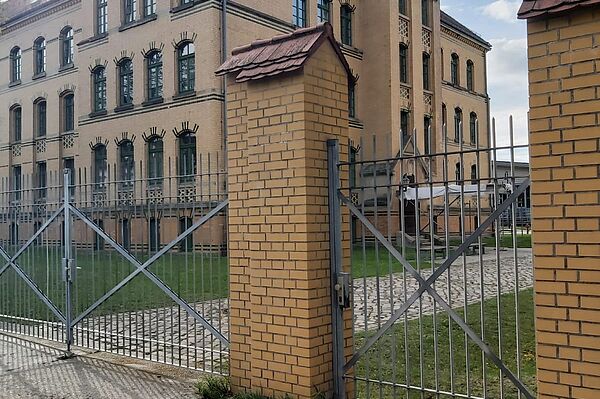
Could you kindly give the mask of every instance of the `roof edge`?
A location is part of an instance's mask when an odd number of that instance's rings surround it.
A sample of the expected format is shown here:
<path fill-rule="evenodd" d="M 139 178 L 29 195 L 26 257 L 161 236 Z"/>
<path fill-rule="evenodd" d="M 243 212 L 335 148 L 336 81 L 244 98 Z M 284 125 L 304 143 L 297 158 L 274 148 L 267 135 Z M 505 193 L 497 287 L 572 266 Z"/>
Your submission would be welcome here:
<path fill-rule="evenodd" d="M 600 8 L 600 0 L 564 0 L 558 2 L 555 0 L 551 3 L 546 0 L 524 0 L 517 14 L 517 18 L 522 20 L 548 18 L 561 16 L 569 12 L 595 6 Z"/>

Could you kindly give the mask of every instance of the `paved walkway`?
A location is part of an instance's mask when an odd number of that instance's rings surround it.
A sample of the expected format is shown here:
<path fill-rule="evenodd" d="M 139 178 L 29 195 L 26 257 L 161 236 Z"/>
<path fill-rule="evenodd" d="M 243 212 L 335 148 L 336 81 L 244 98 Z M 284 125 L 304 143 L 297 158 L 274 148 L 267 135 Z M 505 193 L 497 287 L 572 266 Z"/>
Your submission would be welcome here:
<path fill-rule="evenodd" d="M 27 398 L 46 399 L 83 399 L 126 398 L 137 399 L 196 398 L 191 384 L 174 380 L 144 371 L 112 363 L 90 356 L 85 355 L 65 360 L 57 360 L 63 353 L 57 349 L 10 336 L 0 334 L 0 398 L 13 399 Z"/>

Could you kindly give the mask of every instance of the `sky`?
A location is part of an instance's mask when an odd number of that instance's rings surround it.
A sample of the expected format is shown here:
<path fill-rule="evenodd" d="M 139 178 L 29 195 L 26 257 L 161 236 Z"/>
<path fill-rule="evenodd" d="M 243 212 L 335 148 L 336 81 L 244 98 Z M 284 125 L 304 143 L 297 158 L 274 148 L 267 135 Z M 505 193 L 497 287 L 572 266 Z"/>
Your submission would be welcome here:
<path fill-rule="evenodd" d="M 488 41 L 494 47 L 488 55 L 488 91 L 491 98 L 491 116 L 496 119 L 498 145 L 509 145 L 509 116 L 514 118 L 515 144 L 527 144 L 528 85 L 526 23 L 516 18 L 516 14 L 521 3 L 521 0 L 440 0 L 442 9 Z M 527 151 L 518 151 L 516 160 L 527 161 Z M 502 154 L 502 158 L 506 158 L 506 154 Z"/>

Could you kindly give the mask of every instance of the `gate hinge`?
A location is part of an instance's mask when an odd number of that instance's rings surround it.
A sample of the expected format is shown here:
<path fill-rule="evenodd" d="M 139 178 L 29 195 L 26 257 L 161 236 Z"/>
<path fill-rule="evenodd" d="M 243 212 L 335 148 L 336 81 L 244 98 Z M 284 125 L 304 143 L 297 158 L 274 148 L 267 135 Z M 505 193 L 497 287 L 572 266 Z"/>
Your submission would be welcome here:
<path fill-rule="evenodd" d="M 342 272 L 337 274 L 337 282 L 334 288 L 337 293 L 337 298 L 338 304 L 342 309 L 346 309 L 350 308 L 350 289 L 351 277 L 349 273 Z"/>

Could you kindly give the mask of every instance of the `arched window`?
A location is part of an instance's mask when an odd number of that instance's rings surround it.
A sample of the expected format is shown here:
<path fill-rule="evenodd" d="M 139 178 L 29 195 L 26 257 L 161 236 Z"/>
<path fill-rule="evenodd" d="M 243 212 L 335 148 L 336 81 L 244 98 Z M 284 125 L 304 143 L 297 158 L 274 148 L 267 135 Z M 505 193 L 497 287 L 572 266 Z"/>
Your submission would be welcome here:
<path fill-rule="evenodd" d="M 429 54 L 424 52 L 422 57 L 423 63 L 423 89 L 428 91 L 431 90 L 430 83 L 430 56 Z"/>
<path fill-rule="evenodd" d="M 331 14 L 330 10 L 330 6 L 331 0 L 318 0 L 317 5 L 317 18 L 319 23 L 326 22 L 330 22 Z"/>
<path fill-rule="evenodd" d="M 445 103 L 443 103 L 442 106 L 442 123 L 443 133 L 446 137 L 447 136 L 448 128 L 448 122 L 447 107 Z"/>
<path fill-rule="evenodd" d="M 154 186 L 162 184 L 163 172 L 163 140 L 159 137 L 153 137 L 148 143 L 148 173 L 149 185 Z"/>
<path fill-rule="evenodd" d="M 348 104 L 349 116 L 351 118 L 356 118 L 356 83 L 352 78 L 349 84 Z"/>
<path fill-rule="evenodd" d="M 193 43 L 189 42 L 185 42 L 180 44 L 177 50 L 178 78 L 178 88 L 179 94 L 186 94 L 194 91 L 195 87 L 195 47 Z"/>
<path fill-rule="evenodd" d="M 121 181 L 121 187 L 125 189 L 132 189 L 134 184 L 135 172 L 134 149 L 133 142 L 129 140 L 122 141 L 119 146 L 119 178 Z"/>
<path fill-rule="evenodd" d="M 61 132 L 67 132 L 75 130 L 74 121 L 75 117 L 74 104 L 74 96 L 73 92 L 67 92 L 61 95 Z"/>
<path fill-rule="evenodd" d="M 469 60 L 467 62 L 467 89 L 470 91 L 474 91 L 474 65 L 473 61 Z"/>
<path fill-rule="evenodd" d="M 10 135 L 11 139 L 15 142 L 20 142 L 22 139 L 22 108 L 19 106 L 15 106 L 10 109 Z"/>
<path fill-rule="evenodd" d="M 60 34 L 61 58 L 61 67 L 69 66 L 73 64 L 74 49 L 73 42 L 73 29 L 70 27 L 64 27 Z"/>
<path fill-rule="evenodd" d="M 478 184 L 478 178 L 477 167 L 475 164 L 471 166 L 471 184 L 475 185 Z"/>
<path fill-rule="evenodd" d="M 14 47 L 10 53 L 10 82 L 13 83 L 19 82 L 21 80 L 22 62 L 22 55 L 20 47 Z"/>
<path fill-rule="evenodd" d="M 462 184 L 463 177 L 462 164 L 459 162 L 457 162 L 455 166 L 455 175 L 456 183 L 458 184 Z"/>
<path fill-rule="evenodd" d="M 46 136 L 47 132 L 47 103 L 45 99 L 41 98 L 34 102 L 34 130 L 36 134 L 36 137 L 42 137 Z"/>
<path fill-rule="evenodd" d="M 292 7 L 292 22 L 295 26 L 300 27 L 306 27 L 307 23 L 306 0 L 293 0 Z"/>
<path fill-rule="evenodd" d="M 163 72 L 162 53 L 157 50 L 148 54 L 146 58 L 147 76 L 147 97 L 148 101 L 156 100 L 162 98 L 163 94 Z"/>
<path fill-rule="evenodd" d="M 190 132 L 188 132 L 179 137 L 179 169 L 180 181 L 183 183 L 193 181 L 197 170 L 196 153 L 196 137 Z"/>
<path fill-rule="evenodd" d="M 404 147 L 407 143 L 409 138 L 410 132 L 409 123 L 410 115 L 408 110 L 402 109 L 400 115 L 400 126 L 402 134 L 402 147 L 404 150 Z"/>
<path fill-rule="evenodd" d="M 94 176 L 95 190 L 103 190 L 106 188 L 106 184 L 108 175 L 107 166 L 107 150 L 105 144 L 99 144 L 94 147 L 93 151 L 94 167 Z"/>
<path fill-rule="evenodd" d="M 352 19 L 353 9 L 349 4 L 344 4 L 341 6 L 340 19 L 341 33 L 342 43 L 346 45 L 353 46 L 353 32 Z"/>
<path fill-rule="evenodd" d="M 405 43 L 401 43 L 399 49 L 400 74 L 400 82 L 403 83 L 407 84 L 408 82 L 408 47 Z"/>
<path fill-rule="evenodd" d="M 124 59 L 120 61 L 118 65 L 119 79 L 119 105 L 124 106 L 133 105 L 133 65 L 132 60 L 128 58 L 124 58 Z"/>
<path fill-rule="evenodd" d="M 46 69 L 46 40 L 42 37 L 40 37 L 34 41 L 34 74 L 39 75 L 44 73 Z"/>
<path fill-rule="evenodd" d="M 92 71 L 93 95 L 93 108 L 94 112 L 100 112 L 106 110 L 106 75 L 104 67 L 97 67 Z"/>
<path fill-rule="evenodd" d="M 463 129 L 462 125 L 463 119 L 462 111 L 460 108 L 456 108 L 455 111 L 454 121 L 455 129 L 455 136 L 454 141 L 458 143 L 462 140 L 463 134 L 462 129 Z"/>
<path fill-rule="evenodd" d="M 454 85 L 459 85 L 459 61 L 460 63 L 459 56 L 455 53 L 453 53 L 451 57 L 451 83 Z"/>
<path fill-rule="evenodd" d="M 471 111 L 470 116 L 470 141 L 471 145 L 475 145 L 477 142 L 477 125 L 478 121 L 477 114 Z"/>
<path fill-rule="evenodd" d="M 431 117 L 429 116 L 425 116 L 424 119 L 424 154 L 428 156 L 431 152 L 431 145 L 433 144 L 431 141 Z"/>

